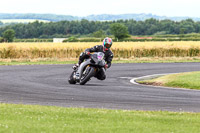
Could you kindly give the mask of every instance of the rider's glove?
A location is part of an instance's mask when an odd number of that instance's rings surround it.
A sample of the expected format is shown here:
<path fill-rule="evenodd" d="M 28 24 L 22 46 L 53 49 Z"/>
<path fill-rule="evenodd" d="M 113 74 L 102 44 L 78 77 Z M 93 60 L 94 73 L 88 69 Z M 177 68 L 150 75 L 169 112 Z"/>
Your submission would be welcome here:
<path fill-rule="evenodd" d="M 86 55 L 90 55 L 90 52 L 86 51 L 85 53 Z"/>
<path fill-rule="evenodd" d="M 106 63 L 104 67 L 106 70 L 108 67 L 108 65 Z"/>

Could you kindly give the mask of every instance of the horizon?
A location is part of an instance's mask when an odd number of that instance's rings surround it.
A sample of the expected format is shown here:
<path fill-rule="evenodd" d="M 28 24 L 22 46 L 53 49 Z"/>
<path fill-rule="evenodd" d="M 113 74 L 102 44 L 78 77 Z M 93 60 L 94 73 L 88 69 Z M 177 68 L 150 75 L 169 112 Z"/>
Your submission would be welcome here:
<path fill-rule="evenodd" d="M 141 14 L 150 15 L 162 17 L 167 17 L 171 18 L 176 17 L 181 17 L 185 18 L 183 17 L 194 18 L 200 18 L 200 17 L 196 17 L 184 16 L 171 16 L 161 15 L 150 13 L 130 13 L 116 14 L 104 14 L 106 13 L 98 14 L 90 14 L 86 16 L 82 16 L 68 15 L 63 14 L 49 13 L 4 13 L 0 12 L 0 14 L 19 14 L 17 15 L 24 14 L 33 14 L 46 15 L 44 14 L 48 15 L 47 14 L 51 15 L 66 16 L 81 17 L 86 17 L 94 15 L 94 16 L 103 15 L 129 15 L 134 14 L 138 15 Z"/>
<path fill-rule="evenodd" d="M 196 0 L 162 0 L 164 1 L 156 0 L 139 0 L 141 1 L 135 0 L 125 0 L 121 1 L 117 0 L 100 0 L 102 1 L 94 0 L 87 0 L 83 1 L 79 0 L 50 0 L 52 1 L 45 0 L 39 1 L 41 0 L 28 0 L 30 1 L 22 0 L 15 1 L 11 0 L 1 1 L 1 5 L 0 12 L 3 13 L 10 13 L 14 14 L 19 13 L 19 14 L 23 13 L 44 14 L 50 14 L 63 15 L 78 16 L 82 17 L 92 15 L 109 14 L 113 15 L 122 14 L 154 14 L 158 16 L 176 17 L 200 17 L 199 12 L 200 12 L 200 8 L 199 7 L 200 1 Z"/>

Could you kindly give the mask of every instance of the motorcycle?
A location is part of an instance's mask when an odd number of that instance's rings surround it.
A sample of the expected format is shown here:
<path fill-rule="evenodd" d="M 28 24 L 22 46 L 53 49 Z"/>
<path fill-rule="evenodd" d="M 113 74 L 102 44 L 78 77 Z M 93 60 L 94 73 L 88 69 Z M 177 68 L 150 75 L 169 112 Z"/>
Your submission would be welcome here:
<path fill-rule="evenodd" d="M 81 85 L 87 84 L 85 83 L 87 82 L 98 73 L 101 68 L 105 68 L 104 67 L 106 63 L 104 59 L 104 55 L 105 56 L 103 52 L 96 52 L 92 54 L 90 54 L 90 58 L 87 59 L 82 63 L 81 64 L 77 69 L 73 71 L 68 80 L 68 81 L 70 84 L 74 84 L 79 83 Z"/>

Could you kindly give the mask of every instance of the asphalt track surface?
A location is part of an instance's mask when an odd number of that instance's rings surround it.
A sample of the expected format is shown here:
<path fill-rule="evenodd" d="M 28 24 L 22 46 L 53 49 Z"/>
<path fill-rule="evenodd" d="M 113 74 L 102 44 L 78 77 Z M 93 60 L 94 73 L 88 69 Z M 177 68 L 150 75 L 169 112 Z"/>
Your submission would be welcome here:
<path fill-rule="evenodd" d="M 131 78 L 141 77 L 142 76 L 155 74 L 184 72 L 195 71 L 200 71 L 200 63 L 146 63 L 136 64 L 113 64 L 111 68 L 106 72 L 107 76 L 107 80 L 101 81 L 94 78 L 85 85 L 71 85 L 66 81 L 72 70 L 72 65 L 54 65 L 8 66 L 0 66 L 0 102 L 3 103 L 31 104 L 69 107 L 100 108 L 116 109 L 135 110 L 151 110 L 195 112 L 200 112 L 200 91 L 196 90 L 176 89 L 157 87 L 137 85 L 130 83 Z"/>

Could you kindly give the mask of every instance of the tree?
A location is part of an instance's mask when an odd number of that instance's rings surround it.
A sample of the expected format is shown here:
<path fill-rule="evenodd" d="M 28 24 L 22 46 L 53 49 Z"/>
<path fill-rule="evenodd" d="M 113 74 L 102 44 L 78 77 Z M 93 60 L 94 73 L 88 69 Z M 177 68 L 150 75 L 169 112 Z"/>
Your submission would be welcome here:
<path fill-rule="evenodd" d="M 94 37 L 101 38 L 105 37 L 105 32 L 102 30 L 100 30 L 93 33 L 93 35 Z"/>
<path fill-rule="evenodd" d="M 128 29 L 125 25 L 118 23 L 113 23 L 115 24 L 111 24 L 110 29 L 111 33 L 115 36 L 116 39 L 121 39 L 125 38 L 129 36 L 128 33 Z"/>
<path fill-rule="evenodd" d="M 3 37 L 5 40 L 5 41 L 9 42 L 13 42 L 15 35 L 15 31 L 13 29 L 9 29 L 3 32 Z"/>

